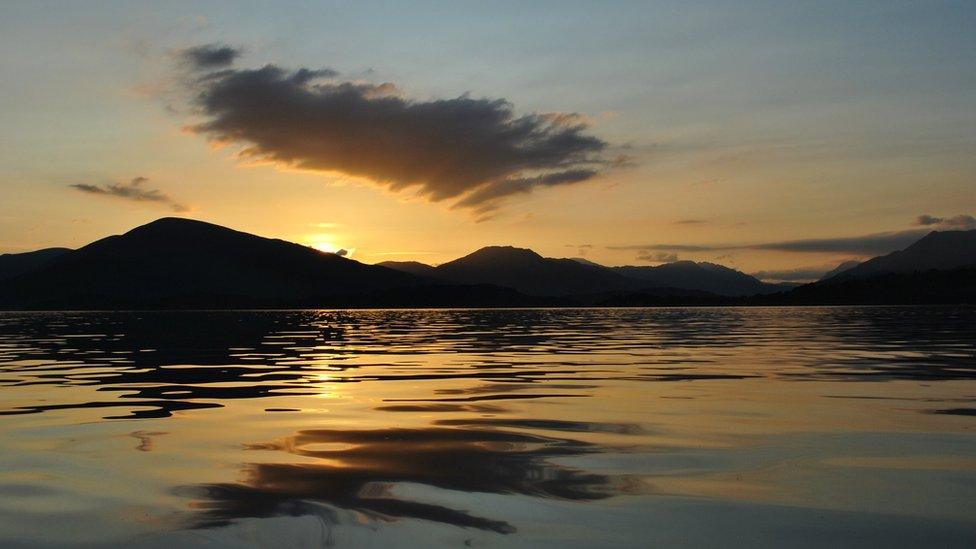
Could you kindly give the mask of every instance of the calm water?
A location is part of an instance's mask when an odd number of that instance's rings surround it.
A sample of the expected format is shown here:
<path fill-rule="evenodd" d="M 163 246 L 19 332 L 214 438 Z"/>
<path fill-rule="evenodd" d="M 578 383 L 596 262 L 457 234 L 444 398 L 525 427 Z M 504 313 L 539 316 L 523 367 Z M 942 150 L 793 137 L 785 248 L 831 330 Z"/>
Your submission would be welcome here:
<path fill-rule="evenodd" d="M 83 313 L 0 313 L 0 546 L 332 546 L 694 546 L 699 547 L 976 546 L 976 308 L 795 308 L 785 309 L 502 310 Z"/>

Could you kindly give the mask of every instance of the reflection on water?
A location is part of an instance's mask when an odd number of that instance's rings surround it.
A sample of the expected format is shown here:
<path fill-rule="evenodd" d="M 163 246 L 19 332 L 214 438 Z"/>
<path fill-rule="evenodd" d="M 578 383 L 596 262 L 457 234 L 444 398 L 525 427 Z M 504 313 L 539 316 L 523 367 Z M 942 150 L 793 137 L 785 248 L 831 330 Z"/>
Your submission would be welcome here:
<path fill-rule="evenodd" d="M 204 495 L 209 501 L 196 506 L 207 511 L 201 525 L 222 525 L 235 518 L 314 513 L 321 503 L 387 518 L 414 518 L 505 533 L 515 532 L 515 527 L 505 522 L 474 516 L 459 510 L 397 498 L 392 491 L 394 484 L 408 482 L 466 492 L 509 493 L 589 502 L 632 490 L 625 479 L 585 472 L 550 462 L 553 457 L 579 455 L 601 450 L 596 445 L 566 438 L 557 438 L 511 432 L 458 427 L 454 428 L 349 430 L 305 430 L 278 442 L 252 445 L 255 449 L 277 450 L 317 459 L 316 463 L 251 464 L 247 466 L 247 483 L 207 485 Z M 538 421 L 552 429 L 586 429 L 585 425 L 577 422 Z"/>
<path fill-rule="evenodd" d="M 112 313 L 0 313 L 0 544 L 260 545 L 467 544 L 618 546 L 681 543 L 699 545 L 910 544 L 913 540 L 963 546 L 976 542 L 976 514 L 968 506 L 976 480 L 976 423 L 976 309 L 916 308 L 146 312 Z"/>

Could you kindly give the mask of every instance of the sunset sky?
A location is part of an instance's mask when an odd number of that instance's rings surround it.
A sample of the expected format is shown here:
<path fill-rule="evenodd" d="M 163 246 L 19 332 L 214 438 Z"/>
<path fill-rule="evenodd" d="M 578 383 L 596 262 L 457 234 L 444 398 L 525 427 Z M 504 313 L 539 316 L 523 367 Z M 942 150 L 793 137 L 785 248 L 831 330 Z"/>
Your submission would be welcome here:
<path fill-rule="evenodd" d="M 551 257 L 583 257 L 609 265 L 650 264 L 681 259 L 715 261 L 772 279 L 791 278 L 785 269 L 802 269 L 808 278 L 849 258 L 872 256 L 903 247 L 930 229 L 976 228 L 976 11 L 975 2 L 463 2 L 345 5 L 322 2 L 25 2 L 0 3 L 0 254 L 56 246 L 76 247 L 166 215 L 185 216 L 331 250 L 346 248 L 360 261 L 411 260 L 437 264 L 493 243 L 528 247 Z"/>

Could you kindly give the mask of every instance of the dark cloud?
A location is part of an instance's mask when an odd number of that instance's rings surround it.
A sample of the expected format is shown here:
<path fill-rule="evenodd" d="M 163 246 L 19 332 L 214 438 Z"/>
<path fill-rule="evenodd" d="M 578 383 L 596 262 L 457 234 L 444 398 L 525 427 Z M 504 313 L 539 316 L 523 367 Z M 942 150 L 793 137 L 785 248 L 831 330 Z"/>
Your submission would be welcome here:
<path fill-rule="evenodd" d="M 937 217 L 927 214 L 923 214 L 916 218 L 915 224 L 921 226 L 938 226 L 939 228 L 957 230 L 972 230 L 976 229 L 976 217 L 966 214 L 962 214 L 947 218 L 941 217 Z"/>
<path fill-rule="evenodd" d="M 394 85 L 335 80 L 336 71 L 303 69 L 291 71 L 271 64 L 258 69 L 218 69 L 191 79 L 194 107 L 203 120 L 191 128 L 215 142 L 243 144 L 242 157 L 271 161 L 292 167 L 364 177 L 396 191 L 412 188 L 431 201 L 455 200 L 455 207 L 473 210 L 483 216 L 496 208 L 501 200 L 542 188 L 572 184 L 592 179 L 604 170 L 627 163 L 622 158 L 607 158 L 607 143 L 587 133 L 588 124 L 580 115 L 560 113 L 535 113 L 518 116 L 507 100 L 468 97 L 425 101 L 406 99 Z"/>
<path fill-rule="evenodd" d="M 637 245 L 607 246 L 607 248 L 613 250 L 631 250 L 648 251 L 653 250 L 676 251 L 689 252 L 712 251 L 735 249 L 739 249 L 739 247 L 729 246 L 697 245 L 675 244 L 641 244 Z"/>
<path fill-rule="evenodd" d="M 188 48 L 180 51 L 180 56 L 183 61 L 194 69 L 203 70 L 222 68 L 229 66 L 240 56 L 241 50 L 227 46 L 216 44 L 209 44 Z"/>
<path fill-rule="evenodd" d="M 852 237 L 817 239 L 807 239 L 760 244 L 754 248 L 758 249 L 799 252 L 844 252 L 863 255 L 875 255 L 887 253 L 905 248 L 923 237 L 929 231 L 921 230 L 902 231 L 881 233 Z"/>
<path fill-rule="evenodd" d="M 907 230 L 850 237 L 815 239 L 804 239 L 741 245 L 696 245 L 674 244 L 654 244 L 615 246 L 608 247 L 609 249 L 624 250 L 688 252 L 706 252 L 736 250 L 769 250 L 793 252 L 826 253 L 847 253 L 863 257 L 889 253 L 909 246 L 930 231 L 924 230 Z"/>
<path fill-rule="evenodd" d="M 705 224 L 706 222 L 705 220 L 697 219 L 681 219 L 683 220 L 678 220 L 674 222 L 674 224 L 681 225 L 692 225 Z"/>
<path fill-rule="evenodd" d="M 69 185 L 70 187 L 82 192 L 90 194 L 115 197 L 140 202 L 152 202 L 166 205 L 175 212 L 185 212 L 189 208 L 175 201 L 170 197 L 159 190 L 143 188 L 143 184 L 149 181 L 146 177 L 137 177 L 126 183 L 112 183 L 104 185 L 96 185 L 81 183 Z"/>
<path fill-rule="evenodd" d="M 656 252 L 645 250 L 640 250 L 635 258 L 639 261 L 662 263 L 669 263 L 678 261 L 678 255 L 670 252 Z"/>
<path fill-rule="evenodd" d="M 454 204 L 453 208 L 471 208 L 481 214 L 486 214 L 497 209 L 501 198 L 511 195 L 529 193 L 537 187 L 548 187 L 576 183 L 590 179 L 597 175 L 597 170 L 579 169 L 553 173 L 538 177 L 506 179 L 486 183 Z"/>

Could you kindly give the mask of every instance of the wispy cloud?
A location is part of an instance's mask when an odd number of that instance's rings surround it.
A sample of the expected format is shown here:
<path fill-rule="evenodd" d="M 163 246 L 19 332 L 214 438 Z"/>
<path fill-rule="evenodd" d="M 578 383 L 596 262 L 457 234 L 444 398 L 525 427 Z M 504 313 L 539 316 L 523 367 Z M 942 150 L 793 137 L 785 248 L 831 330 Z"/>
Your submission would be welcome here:
<path fill-rule="evenodd" d="M 921 226 L 936 226 L 939 228 L 957 230 L 972 230 L 976 229 L 976 217 L 968 214 L 962 214 L 950 217 L 937 217 L 927 214 L 923 214 L 916 218 L 915 224 Z"/>
<path fill-rule="evenodd" d="M 863 257 L 888 253 L 905 248 L 927 234 L 929 230 L 907 230 L 901 231 L 878 233 L 848 237 L 791 240 L 746 244 L 665 244 L 661 243 L 611 246 L 607 249 L 622 250 L 636 250 L 640 252 L 660 251 L 681 252 L 707 252 L 737 250 L 765 250 L 806 253 L 846 253 Z"/>
<path fill-rule="evenodd" d="M 636 256 L 637 260 L 642 261 L 658 263 L 669 263 L 677 261 L 679 258 L 677 254 L 672 252 L 656 252 L 645 250 L 640 250 Z"/>
<path fill-rule="evenodd" d="M 83 193 L 117 198 L 139 202 L 150 202 L 165 205 L 175 212 L 183 212 L 188 211 L 188 207 L 174 200 L 168 195 L 157 189 L 148 189 L 143 186 L 149 179 L 141 176 L 132 179 L 127 183 L 112 183 L 101 185 L 82 183 L 72 184 L 68 186 Z"/>
<path fill-rule="evenodd" d="M 576 248 L 576 252 L 579 257 L 586 257 L 591 250 L 595 247 L 593 244 L 585 243 L 583 244 L 566 244 L 563 246 L 570 248 Z"/>
<path fill-rule="evenodd" d="M 243 144 L 243 158 L 269 161 L 290 167 L 364 177 L 397 192 L 410 188 L 431 201 L 454 200 L 454 207 L 469 209 L 484 217 L 504 200 L 548 187 L 582 183 L 629 161 L 626 157 L 611 158 L 608 143 L 589 133 L 589 121 L 574 113 L 535 113 L 518 115 L 509 100 L 462 96 L 450 99 L 420 100 L 407 98 L 393 83 L 371 84 L 356 80 L 341 80 L 335 70 L 301 68 L 293 71 L 271 64 L 252 69 L 227 67 L 237 56 L 237 51 L 216 44 L 184 50 L 196 71 L 188 79 L 194 110 L 203 119 L 190 129 L 216 142 Z"/>
<path fill-rule="evenodd" d="M 206 70 L 226 67 L 231 65 L 242 53 L 240 49 L 218 44 L 207 44 L 184 49 L 179 52 L 180 57 L 184 63 L 196 70 Z"/>

